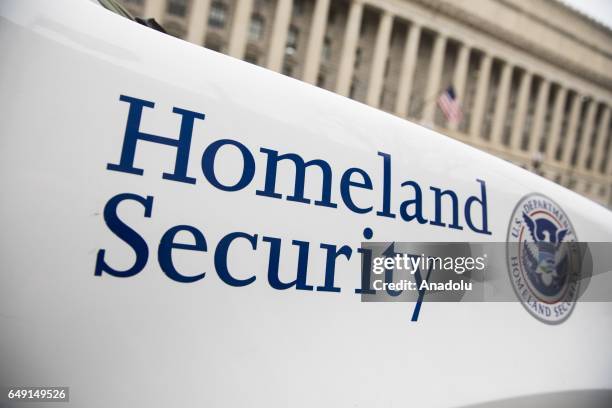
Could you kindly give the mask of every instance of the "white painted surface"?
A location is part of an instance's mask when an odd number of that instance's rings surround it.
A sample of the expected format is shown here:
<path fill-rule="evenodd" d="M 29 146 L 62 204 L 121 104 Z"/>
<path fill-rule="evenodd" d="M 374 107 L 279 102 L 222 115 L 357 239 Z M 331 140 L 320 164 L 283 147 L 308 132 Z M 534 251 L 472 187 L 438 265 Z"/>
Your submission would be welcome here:
<path fill-rule="evenodd" d="M 238 276 L 258 276 L 253 284 L 239 289 L 223 284 L 215 273 L 212 253 L 220 238 L 233 230 L 283 238 L 282 267 L 294 272 L 296 251 L 288 245 L 293 238 L 311 242 L 308 282 L 316 286 L 323 282 L 324 255 L 317 245 L 322 242 L 359 246 L 363 228 L 371 226 L 378 241 L 505 241 L 510 214 L 521 197 L 532 192 L 544 193 L 564 208 L 582 241 L 611 241 L 612 215 L 601 206 L 507 163 L 414 124 L 303 83 L 147 29 L 85 1 L 61 0 L 55 2 L 29 0 L 0 2 L 0 113 L 0 192 L 0 266 L 0 385 L 68 385 L 73 406 L 279 406 L 418 406 L 447 407 L 544 392 L 612 387 L 610 303 L 579 303 L 568 321 L 558 326 L 545 325 L 528 314 L 520 304 L 424 304 L 418 323 L 410 322 L 412 304 L 363 304 L 353 290 L 359 285 L 359 261 L 355 253 L 350 262 L 338 263 L 336 281 L 341 293 L 273 290 L 266 282 L 268 246 L 260 241 L 257 252 L 237 242 L 229 266 Z M 371 175 L 376 191 L 354 194 L 355 200 L 379 209 L 382 169 L 379 151 L 393 154 L 394 209 L 404 198 L 396 187 L 405 179 L 452 189 L 464 197 L 478 192 L 475 179 L 486 180 L 490 236 L 352 213 L 342 204 L 337 187 L 341 173 L 349 167 L 361 167 Z M 198 181 L 192 185 L 163 180 L 160 173 L 173 169 L 175 149 L 139 142 L 135 165 L 145 169 L 143 177 L 105 170 L 107 163 L 118 162 L 129 105 L 118 100 L 121 93 L 157 103 L 143 116 L 142 131 L 176 138 L 181 118 L 172 112 L 173 106 L 205 113 L 206 119 L 195 124 L 188 173 Z M 257 151 L 262 147 L 328 161 L 334 170 L 335 210 L 254 195 L 263 185 L 265 156 Z M 109 263 L 126 267 L 133 262 L 133 251 L 107 229 L 101 214 L 108 199 L 123 192 L 154 196 L 153 217 L 144 219 L 142 206 L 127 203 L 120 207 L 120 216 L 146 239 L 151 253 L 145 270 L 129 279 L 93 275 L 97 251 L 106 248 Z M 257 175 L 249 186 L 238 192 L 221 192 L 206 182 L 200 168 L 201 153 L 212 141 L 228 137 L 246 145 L 256 158 Z M 193 225 L 205 234 L 210 252 L 178 253 L 174 262 L 187 274 L 208 273 L 204 279 L 190 284 L 174 283 L 163 274 L 155 258 L 159 239 L 168 228 L 181 224 Z M 230 154 L 218 169 L 223 178 L 239 177 L 238 156 Z M 278 180 L 277 191 L 291 193 L 293 178 Z M 305 196 L 318 197 L 320 186 L 311 182 Z M 431 213 L 431 197 L 425 194 L 426 212 Z"/>

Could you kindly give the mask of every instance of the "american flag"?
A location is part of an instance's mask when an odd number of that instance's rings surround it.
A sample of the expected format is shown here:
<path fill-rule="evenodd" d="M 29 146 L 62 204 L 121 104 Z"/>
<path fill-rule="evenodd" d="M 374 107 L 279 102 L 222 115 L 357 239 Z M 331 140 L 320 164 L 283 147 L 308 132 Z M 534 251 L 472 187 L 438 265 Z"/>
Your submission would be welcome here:
<path fill-rule="evenodd" d="M 457 100 L 455 92 L 453 87 L 449 86 L 438 98 L 437 103 L 449 122 L 459 123 L 462 119 L 462 111 L 460 105 Z"/>

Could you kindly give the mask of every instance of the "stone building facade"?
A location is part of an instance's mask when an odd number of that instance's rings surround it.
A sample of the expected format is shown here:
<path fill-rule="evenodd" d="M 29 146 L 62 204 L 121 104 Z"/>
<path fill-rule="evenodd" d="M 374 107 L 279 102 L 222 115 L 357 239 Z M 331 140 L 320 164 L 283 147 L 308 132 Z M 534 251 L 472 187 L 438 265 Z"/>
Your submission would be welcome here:
<path fill-rule="evenodd" d="M 155 18 L 174 36 L 288 75 L 422 124 L 531 170 L 607 206 L 612 205 L 611 113 L 612 101 L 612 30 L 555 0 L 125 0 L 121 2 L 136 16 Z M 438 96 L 451 84 L 462 107 L 463 119 L 457 124 L 448 122 L 436 103 Z"/>

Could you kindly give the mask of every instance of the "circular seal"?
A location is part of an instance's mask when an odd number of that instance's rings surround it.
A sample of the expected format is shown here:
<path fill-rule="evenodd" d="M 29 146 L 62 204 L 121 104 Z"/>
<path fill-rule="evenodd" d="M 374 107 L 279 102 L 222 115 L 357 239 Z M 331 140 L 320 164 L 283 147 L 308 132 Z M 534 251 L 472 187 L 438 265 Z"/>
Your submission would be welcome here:
<path fill-rule="evenodd" d="M 507 235 L 507 260 L 510 279 L 515 292 L 519 300 L 531 315 L 544 322 L 551 324 L 559 324 L 568 318 L 574 308 L 579 289 L 580 253 L 575 232 L 565 212 L 552 200 L 540 194 L 531 194 L 522 198 L 513 211 Z"/>

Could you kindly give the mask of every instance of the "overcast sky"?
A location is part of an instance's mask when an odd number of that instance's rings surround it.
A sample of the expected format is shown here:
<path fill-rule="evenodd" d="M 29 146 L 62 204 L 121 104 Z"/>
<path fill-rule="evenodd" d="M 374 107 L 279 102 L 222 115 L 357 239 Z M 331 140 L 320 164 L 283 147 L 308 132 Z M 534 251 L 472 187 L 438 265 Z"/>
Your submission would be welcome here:
<path fill-rule="evenodd" d="M 576 9 L 611 28 L 612 28 L 612 0 L 558 0 Z"/>

